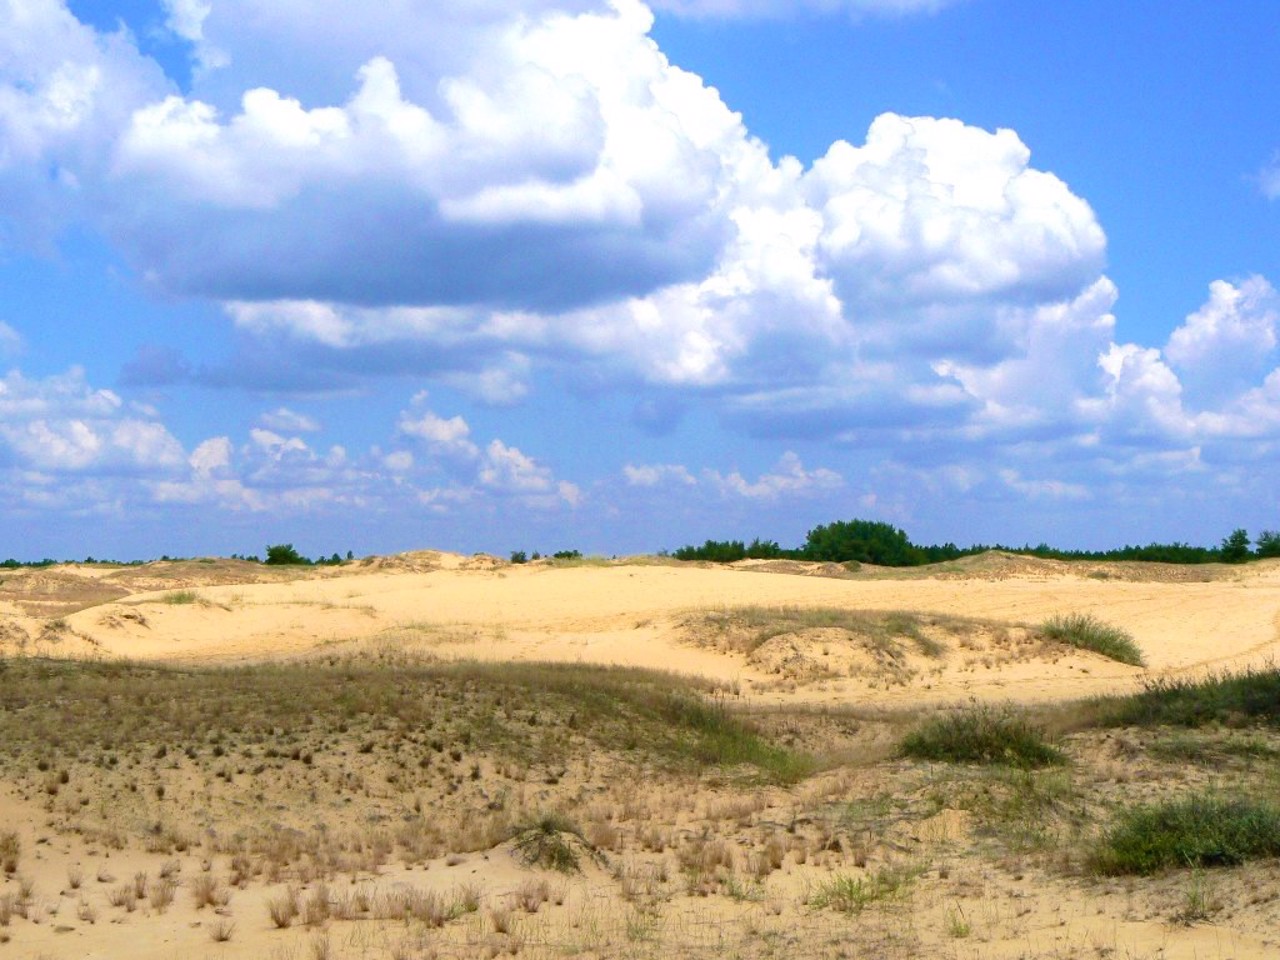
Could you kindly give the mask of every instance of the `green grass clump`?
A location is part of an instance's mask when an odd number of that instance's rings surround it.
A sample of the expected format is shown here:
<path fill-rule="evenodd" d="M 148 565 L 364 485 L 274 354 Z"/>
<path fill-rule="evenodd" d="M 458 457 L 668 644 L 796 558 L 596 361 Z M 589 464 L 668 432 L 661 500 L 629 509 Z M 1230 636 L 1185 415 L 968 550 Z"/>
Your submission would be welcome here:
<path fill-rule="evenodd" d="M 1046 637 L 1078 648 L 1092 651 L 1119 662 L 1135 666 L 1142 666 L 1146 663 L 1142 652 L 1127 631 L 1104 622 L 1092 615 L 1082 614 L 1067 614 L 1053 616 L 1041 625 L 1041 632 Z"/>
<path fill-rule="evenodd" d="M 1229 799 L 1205 793 L 1158 804 L 1138 806 L 1121 812 L 1093 851 L 1090 860 L 1094 870 L 1107 875 L 1137 874 L 1145 875 L 1172 868 L 1234 866 L 1249 860 L 1280 855 L 1280 810 L 1270 804 L 1241 798 Z"/>
<path fill-rule="evenodd" d="M 1045 741 L 1043 733 L 1022 715 L 1007 707 L 997 708 L 985 705 L 975 705 L 958 712 L 936 715 L 907 735 L 900 744 L 900 754 L 911 758 L 952 763 L 998 764 L 1017 767 L 1034 768 L 1065 763 L 1065 756 Z"/>
<path fill-rule="evenodd" d="M 170 605 L 187 605 L 196 603 L 200 601 L 200 595 L 192 590 L 178 590 L 163 595 L 160 599 L 161 602 Z"/>
<path fill-rule="evenodd" d="M 913 881 L 923 872 L 921 868 L 901 867 L 885 867 L 865 876 L 857 877 L 846 874 L 837 874 L 820 885 L 809 898 L 808 905 L 820 909 L 830 909 L 845 913 L 857 914 L 873 904 L 899 899 L 904 896 Z"/>
<path fill-rule="evenodd" d="M 1166 726 L 1198 727 L 1210 724 L 1238 727 L 1260 724 L 1280 727 L 1280 669 L 1270 667 L 1262 670 L 1249 669 L 1236 673 L 1222 673 L 1199 678 L 1156 678 L 1145 681 L 1143 691 L 1130 696 L 1101 702 L 1100 721 L 1104 726 Z"/>

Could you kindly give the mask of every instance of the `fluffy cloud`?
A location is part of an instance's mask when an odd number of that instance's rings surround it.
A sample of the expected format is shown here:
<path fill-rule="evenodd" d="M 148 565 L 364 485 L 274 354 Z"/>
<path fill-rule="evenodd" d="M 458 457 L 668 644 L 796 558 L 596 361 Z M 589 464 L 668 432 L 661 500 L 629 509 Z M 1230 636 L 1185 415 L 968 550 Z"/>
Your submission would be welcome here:
<path fill-rule="evenodd" d="M 1277 338 L 1277 324 L 1280 319 L 1280 296 L 1264 278 L 1255 275 L 1237 285 L 1221 280 L 1211 283 L 1209 301 L 1172 333 L 1163 353 L 1190 394 L 1205 404 L 1215 404 L 1255 384 L 1274 361 Z"/>
<path fill-rule="evenodd" d="M 286 407 L 281 407 L 273 411 L 266 412 L 260 416 L 259 421 L 263 426 L 270 430 L 282 432 L 315 432 L 320 430 L 320 425 L 314 418 L 293 411 Z"/>
<path fill-rule="evenodd" d="M 82 369 L 74 368 L 66 373 L 41 380 L 26 379 L 19 371 L 12 371 L 0 381 L 0 442 L 13 463 L 46 472 L 124 471 L 141 474 L 167 471 L 186 462 L 181 445 L 164 426 L 135 409 L 128 408 L 119 396 L 108 390 L 94 390 L 86 381 Z"/>
<path fill-rule="evenodd" d="M 651 488 L 669 484 L 692 486 L 698 482 L 685 466 L 676 464 L 636 465 L 627 464 L 623 469 L 624 480 L 629 486 Z"/>
<path fill-rule="evenodd" d="M 460 66 L 461 73 L 433 77 L 438 95 L 416 102 L 405 90 L 399 62 L 378 54 L 358 67 L 355 92 L 339 105 L 306 107 L 294 92 L 257 86 L 244 92 L 234 110 L 175 94 L 135 111 L 113 154 L 113 196 L 150 197 L 155 202 L 118 204 L 108 213 L 112 231 L 137 262 L 169 287 L 231 299 L 313 299 L 360 303 L 562 306 L 643 291 L 706 271 L 728 230 L 721 189 L 733 145 L 743 141 L 740 121 L 696 78 L 671 66 L 645 35 L 652 20 L 643 6 L 626 1 L 607 13 L 551 13 L 511 20 L 485 34 L 484 58 Z M 421 66 L 424 56 L 406 51 L 405 58 Z"/>
<path fill-rule="evenodd" d="M 453 479 L 458 488 L 467 490 L 469 500 L 481 489 L 498 496 L 519 498 L 526 503 L 550 508 L 562 503 L 574 508 L 582 500 L 582 491 L 576 484 L 555 478 L 553 471 L 516 447 L 495 438 L 482 448 L 471 439 L 471 428 L 462 416 L 445 417 L 421 408 L 427 397 L 420 394 L 415 400 L 415 410 L 402 411 L 397 426 L 399 435 L 420 442 L 425 449 Z M 440 498 L 437 490 L 429 499 L 434 503 Z"/>
<path fill-rule="evenodd" d="M 706 471 L 708 481 L 725 495 L 739 497 L 751 500 L 775 500 L 784 496 L 796 496 L 837 489 L 844 485 L 844 480 L 838 473 L 824 468 L 806 470 L 798 456 L 792 452 L 786 452 L 779 461 L 773 473 L 762 474 L 756 481 L 748 481 L 737 470 L 725 476 L 715 471 Z"/>

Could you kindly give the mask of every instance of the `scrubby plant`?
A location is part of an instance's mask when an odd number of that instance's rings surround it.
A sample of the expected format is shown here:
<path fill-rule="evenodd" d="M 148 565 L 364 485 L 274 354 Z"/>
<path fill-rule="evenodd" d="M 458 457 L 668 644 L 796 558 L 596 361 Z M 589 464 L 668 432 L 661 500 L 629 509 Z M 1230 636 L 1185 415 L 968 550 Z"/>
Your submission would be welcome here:
<path fill-rule="evenodd" d="M 526 865 L 554 869 L 566 873 L 577 872 L 580 868 L 579 845 L 589 847 L 579 827 L 564 814 L 548 812 L 523 825 L 517 830 L 514 840 L 514 850 Z"/>
<path fill-rule="evenodd" d="M 1047 638 L 1079 648 L 1092 651 L 1119 662 L 1135 666 L 1142 666 L 1146 663 L 1142 652 L 1129 633 L 1121 628 L 1106 623 L 1091 614 L 1072 613 L 1052 616 L 1041 625 L 1041 633 Z"/>
<path fill-rule="evenodd" d="M 0 869 L 4 874 L 11 875 L 16 872 L 19 860 L 21 848 L 20 838 L 16 832 L 12 831 L 0 832 Z"/>
<path fill-rule="evenodd" d="M 1158 725 L 1197 727 L 1215 723 L 1238 727 L 1261 723 L 1273 726 L 1280 725 L 1280 669 L 1272 666 L 1264 669 L 1248 669 L 1234 673 L 1223 673 L 1195 679 L 1185 677 L 1148 679 L 1140 693 L 1099 702 L 1099 720 L 1102 725 L 1123 726 L 1153 726 Z"/>
<path fill-rule="evenodd" d="M 1134 874 L 1145 875 L 1172 868 L 1234 866 L 1252 859 L 1280 856 L 1280 809 L 1271 804 L 1246 798 L 1227 798 L 1209 792 L 1155 804 L 1138 806 L 1121 811 L 1090 854 L 1090 864 L 1097 872 L 1108 875 Z"/>
<path fill-rule="evenodd" d="M 860 913 L 870 905 L 900 898 L 922 871 L 918 868 L 902 867 L 885 867 L 864 876 L 853 876 L 846 874 L 837 874 L 820 885 L 809 898 L 809 905 L 821 909 L 830 909 L 846 913 Z"/>
<path fill-rule="evenodd" d="M 900 753 L 907 757 L 941 762 L 995 764 L 1031 768 L 1060 764 L 1066 761 L 1064 755 L 1045 741 L 1044 734 L 1024 716 L 1011 708 L 974 704 L 961 711 L 937 714 L 909 733 L 900 743 Z"/>

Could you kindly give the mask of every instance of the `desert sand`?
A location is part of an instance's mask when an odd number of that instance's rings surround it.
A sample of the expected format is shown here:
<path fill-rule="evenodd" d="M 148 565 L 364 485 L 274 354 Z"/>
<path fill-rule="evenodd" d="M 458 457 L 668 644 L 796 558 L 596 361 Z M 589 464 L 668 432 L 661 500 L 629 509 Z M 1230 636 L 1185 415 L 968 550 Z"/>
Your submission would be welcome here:
<path fill-rule="evenodd" d="M 0 836 L 14 834 L 19 854 L 0 880 L 0 957 L 31 958 L 618 956 L 1259 958 L 1280 955 L 1280 863 L 1113 881 L 1081 869 L 1078 851 L 1113 805 L 1195 785 L 1254 781 L 1269 774 L 1248 758 L 1198 765 L 1168 763 L 1151 745 L 1151 732 L 1084 729 L 1070 718 L 1081 699 L 1134 691 L 1146 680 L 1271 665 L 1280 642 L 1280 562 L 1199 568 L 1039 561 L 998 554 L 912 571 L 763 562 L 717 567 L 654 559 L 520 564 L 427 551 L 324 568 L 281 569 L 225 560 L 4 571 L 0 578 L 0 653 L 14 663 L 160 664 L 199 678 L 208 672 L 333 665 L 566 664 L 645 668 L 694 678 L 707 700 L 816 760 L 806 775 L 781 781 L 717 769 L 685 770 L 633 757 L 633 742 L 592 755 L 572 713 L 498 697 L 483 708 L 506 722 L 557 727 L 565 753 L 517 753 L 468 733 L 455 751 L 369 709 L 336 727 L 253 723 L 213 716 L 185 746 L 147 738 L 145 703 L 90 746 L 71 725 L 40 740 L 24 733 L 6 746 L 0 793 Z M 974 701 L 1029 706 L 1064 735 L 1069 767 L 1030 775 L 959 770 L 897 759 L 892 744 L 921 715 Z M 1128 631 L 1147 658 L 1140 668 L 1044 640 L 1038 627 L 1049 616 L 1086 613 Z M 552 810 L 574 822 L 580 868 L 566 872 L 524 862 L 511 831 Z M 814 620 L 746 642 L 743 612 L 848 611 L 878 625 L 909 617 L 909 633 L 865 635 Z M 285 835 L 309 838 L 282 854 L 268 840 Z M 55 711 L 59 688 L 50 680 L 47 703 L 22 709 Z M 833 880 L 855 895 L 832 908 Z M 1029 797 L 1034 809 L 1010 815 L 1011 799 Z M 298 914 L 282 924 L 272 917 L 292 901 Z M 421 746 L 423 774 L 403 759 Z M 460 689 L 484 689 L 486 673 Z"/>

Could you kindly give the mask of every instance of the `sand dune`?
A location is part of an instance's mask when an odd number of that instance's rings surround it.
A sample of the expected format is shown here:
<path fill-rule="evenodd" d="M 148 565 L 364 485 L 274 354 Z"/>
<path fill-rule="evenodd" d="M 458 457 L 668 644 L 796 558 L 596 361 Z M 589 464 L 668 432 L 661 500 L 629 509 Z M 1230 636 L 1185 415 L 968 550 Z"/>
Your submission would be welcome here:
<path fill-rule="evenodd" d="M 1280 562 L 1194 569 L 1135 564 L 1063 564 L 995 554 L 910 572 L 785 563 L 689 565 L 654 559 L 512 566 L 496 559 L 425 551 L 326 568 L 281 569 L 225 560 L 7 571 L 0 580 L 0 654 L 216 667 L 297 661 L 370 662 L 409 655 L 419 661 L 550 662 L 646 667 L 702 678 L 722 701 L 800 744 L 850 758 L 790 787 L 650 772 L 638 783 L 623 752 L 566 761 L 512 762 L 500 748 L 427 749 L 428 734 L 407 732 L 442 778 L 406 789 L 400 748 L 383 750 L 399 721 L 358 714 L 351 727 L 293 736 L 292 757 L 260 738 L 242 743 L 244 760 L 202 741 L 147 743 L 50 747 L 50 758 L 14 752 L 0 796 L 0 837 L 12 830 L 23 855 L 0 883 L 0 953 L 18 957 L 252 957 L 583 956 L 844 956 L 850 942 L 859 957 L 1266 957 L 1277 949 L 1262 931 L 1280 894 L 1274 865 L 1252 866 L 1208 881 L 1177 874 L 1129 885 L 1090 882 L 1015 844 L 989 853 L 971 790 L 1009 791 L 1012 781 L 980 781 L 885 760 L 898 714 L 974 700 L 1045 704 L 1134 689 L 1145 679 L 1271 664 L 1280 642 Z M 1089 731 L 1074 739 L 1075 770 L 1032 790 L 1065 790 L 1038 815 L 1080 829 L 1123 796 L 1158 796 L 1164 782 L 1205 783 L 1201 768 L 1180 770 L 1145 752 L 1148 736 Z M 524 809 L 565 808 L 584 821 L 603 858 L 573 876 L 529 870 L 506 842 L 487 846 L 479 825 L 508 815 L 507 802 Z M 1049 616 L 1085 613 L 1127 630 L 1146 656 L 1146 667 L 1132 667 L 1046 639 L 1039 627 Z M 295 859 L 277 877 L 254 837 L 264 811 L 301 837 L 313 822 L 343 840 L 341 866 L 321 869 Z M 848 918 L 814 908 L 815 892 L 832 876 L 867 879 L 906 869 L 913 894 Z M 383 914 L 406 891 L 483 903 L 436 925 Z M 283 930 L 268 921 L 270 903 L 284 895 L 325 899 L 325 916 Z M 398 824 L 432 822 L 438 827 L 418 855 L 391 854 Z M 177 900 L 121 906 L 129 882 L 154 889 L 169 870 Z M 1217 926 L 1173 921 L 1207 881 Z M 199 876 L 213 877 L 229 900 L 197 907 Z M 536 882 L 544 884 L 545 909 L 517 906 Z M 729 863 L 699 867 L 717 844 Z"/>

